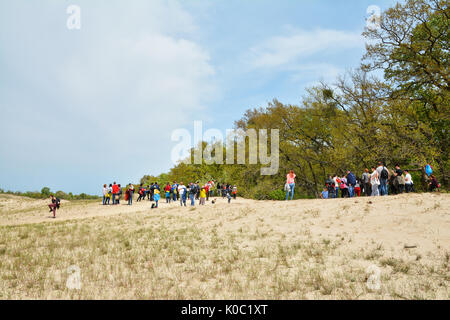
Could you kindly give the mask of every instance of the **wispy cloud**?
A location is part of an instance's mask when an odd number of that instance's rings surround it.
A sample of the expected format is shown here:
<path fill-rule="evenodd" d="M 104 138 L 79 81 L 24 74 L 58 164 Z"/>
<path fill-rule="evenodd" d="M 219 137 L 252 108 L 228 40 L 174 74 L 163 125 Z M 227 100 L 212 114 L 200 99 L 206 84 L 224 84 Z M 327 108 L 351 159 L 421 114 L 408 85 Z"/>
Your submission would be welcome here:
<path fill-rule="evenodd" d="M 334 54 L 349 49 L 360 48 L 364 47 L 364 40 L 359 32 L 353 32 L 325 29 L 317 29 L 312 31 L 302 30 L 295 30 L 288 35 L 276 36 L 267 39 L 261 43 L 251 48 L 247 56 L 248 63 L 254 68 L 292 68 L 297 65 L 302 64 L 305 59 L 314 58 L 314 55 L 319 53 L 324 54 Z"/>

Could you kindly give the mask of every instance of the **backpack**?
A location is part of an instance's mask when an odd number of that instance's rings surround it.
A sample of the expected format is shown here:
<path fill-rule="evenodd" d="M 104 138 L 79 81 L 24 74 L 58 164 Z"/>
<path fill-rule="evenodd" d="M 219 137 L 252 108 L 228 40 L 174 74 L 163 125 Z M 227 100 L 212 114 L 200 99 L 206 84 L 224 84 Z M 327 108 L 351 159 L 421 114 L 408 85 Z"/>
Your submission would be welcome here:
<path fill-rule="evenodd" d="M 383 169 L 380 175 L 381 178 L 384 179 L 388 179 L 389 175 L 388 172 L 384 166 Z"/>
<path fill-rule="evenodd" d="M 59 209 L 60 207 L 60 202 L 61 202 L 59 198 L 56 198 L 56 208 Z"/>

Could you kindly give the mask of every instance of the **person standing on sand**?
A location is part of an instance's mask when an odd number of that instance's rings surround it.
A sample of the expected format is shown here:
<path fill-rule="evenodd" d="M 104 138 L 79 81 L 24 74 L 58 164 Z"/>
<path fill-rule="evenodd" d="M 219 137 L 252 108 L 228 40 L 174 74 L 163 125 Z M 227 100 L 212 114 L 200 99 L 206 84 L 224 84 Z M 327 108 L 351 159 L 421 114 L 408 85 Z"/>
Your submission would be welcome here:
<path fill-rule="evenodd" d="M 201 187 L 200 191 L 199 200 L 199 202 L 200 200 L 199 205 L 205 205 L 206 201 L 206 190 L 204 186 L 202 187 Z"/>
<path fill-rule="evenodd" d="M 217 184 L 217 196 L 220 197 L 221 197 L 222 191 L 222 186 L 220 182 Z"/>
<path fill-rule="evenodd" d="M 331 174 L 325 182 L 325 187 L 326 187 L 328 192 L 328 196 L 330 199 L 334 198 L 334 182 L 332 177 Z"/>
<path fill-rule="evenodd" d="M 405 174 L 405 189 L 406 193 L 408 193 L 413 192 L 414 188 L 413 187 L 413 182 L 412 177 L 408 170 L 404 170 Z"/>
<path fill-rule="evenodd" d="M 186 187 L 184 185 L 181 181 L 178 187 L 178 193 L 180 200 L 180 205 L 183 206 L 183 204 L 186 208 L 187 191 Z"/>
<path fill-rule="evenodd" d="M 321 199 L 329 199 L 329 192 L 327 187 L 325 187 L 321 193 L 320 195 Z"/>
<path fill-rule="evenodd" d="M 141 183 L 139 187 L 138 192 L 139 195 L 136 201 L 136 202 L 140 202 L 143 198 L 143 192 L 144 194 L 143 188 L 143 184 Z"/>
<path fill-rule="evenodd" d="M 236 200 L 237 194 L 237 187 L 235 184 L 232 189 L 233 199 Z"/>
<path fill-rule="evenodd" d="M 128 188 L 127 191 L 128 205 L 132 205 L 134 190 L 134 186 L 130 183 Z"/>
<path fill-rule="evenodd" d="M 380 196 L 379 185 L 380 185 L 380 181 L 378 177 L 378 173 L 376 169 L 374 168 L 372 168 L 372 173 L 370 179 L 372 190 L 371 196 Z"/>
<path fill-rule="evenodd" d="M 365 196 L 370 196 L 371 194 L 371 190 L 370 177 L 369 170 L 370 169 L 366 168 L 363 173 L 361 178 L 362 186 L 363 187 Z"/>
<path fill-rule="evenodd" d="M 227 198 L 228 199 L 228 203 L 231 203 L 232 195 L 231 196 L 232 191 L 231 190 L 231 186 L 229 186 L 229 187 L 224 190 L 223 189 L 222 196 Z"/>
<path fill-rule="evenodd" d="M 358 179 L 357 178 L 354 190 L 355 194 L 355 197 L 360 197 L 361 195 L 361 185 Z"/>
<path fill-rule="evenodd" d="M 378 174 L 378 178 L 380 183 L 378 187 L 379 189 L 379 194 L 382 196 L 388 196 L 388 193 L 387 184 L 391 176 L 389 171 L 384 165 L 380 160 L 376 169 Z"/>
<path fill-rule="evenodd" d="M 189 191 L 189 195 L 191 202 L 191 206 L 195 206 L 195 196 L 197 192 L 196 187 L 192 182 L 190 185 Z"/>
<path fill-rule="evenodd" d="M 116 200 L 116 204 L 120 204 L 120 199 L 122 195 L 123 191 L 122 192 L 121 184 L 118 184 L 118 194 Z"/>
<path fill-rule="evenodd" d="M 115 205 L 116 203 L 117 198 L 119 193 L 119 188 L 115 181 L 112 186 L 112 204 Z"/>
<path fill-rule="evenodd" d="M 107 201 L 108 189 L 106 184 L 104 184 L 103 189 L 103 205 L 106 205 Z"/>
<path fill-rule="evenodd" d="M 199 200 L 200 196 L 200 183 L 198 180 L 195 185 L 196 189 L 197 192 L 195 198 L 197 199 L 195 200 Z"/>
<path fill-rule="evenodd" d="M 356 179 L 355 175 L 350 171 L 347 171 L 347 175 L 346 177 L 348 185 L 348 196 L 351 198 L 355 197 L 355 195 L 354 190 L 355 192 Z"/>
<path fill-rule="evenodd" d="M 150 201 L 153 201 L 154 199 L 153 200 L 154 196 L 154 183 L 152 182 L 149 188 L 150 194 Z"/>
<path fill-rule="evenodd" d="M 337 174 L 335 174 L 333 178 L 334 185 L 335 187 L 334 198 L 338 198 L 339 197 L 340 181 L 340 180 Z"/>
<path fill-rule="evenodd" d="M 168 182 L 165 188 L 164 187 L 165 195 L 166 203 L 170 203 L 171 199 L 171 192 L 172 188 L 169 182 Z"/>
<path fill-rule="evenodd" d="M 222 186 L 222 198 L 225 198 L 226 194 L 227 187 L 225 183 L 223 183 Z"/>
<path fill-rule="evenodd" d="M 178 185 L 176 181 L 175 181 L 172 186 L 172 199 L 174 202 L 178 200 L 179 199 L 178 190 Z"/>
<path fill-rule="evenodd" d="M 108 192 L 106 202 L 107 205 L 109 205 L 112 197 L 112 184 L 110 184 L 108 188 Z"/>
<path fill-rule="evenodd" d="M 48 205 L 50 210 L 53 214 L 53 218 L 56 218 L 56 210 L 60 208 L 60 199 L 57 198 L 53 195 L 51 195 L 50 198 L 52 203 Z"/>
<path fill-rule="evenodd" d="M 437 192 L 440 192 L 439 187 L 440 189 L 440 184 L 438 182 L 436 178 L 433 174 L 430 175 L 429 190 L 430 192 L 434 192 L 434 190 L 437 190 Z"/>
<path fill-rule="evenodd" d="M 399 194 L 402 194 L 404 192 L 405 188 L 405 179 L 403 175 L 403 171 L 401 170 L 399 165 L 396 165 L 395 170 L 395 174 L 397 182 L 397 190 Z"/>
<path fill-rule="evenodd" d="M 344 176 L 340 179 L 341 181 L 340 187 L 341 189 L 341 198 L 347 198 L 349 196 L 348 189 L 347 180 L 345 176 Z"/>
<path fill-rule="evenodd" d="M 290 200 L 293 200 L 295 187 L 295 180 L 296 176 L 293 170 L 290 170 L 286 177 L 287 178 L 286 183 L 288 186 L 289 184 L 289 190 L 287 190 L 286 197 L 286 201 L 288 201 L 289 199 L 289 194 L 291 194 L 291 198 Z"/>
<path fill-rule="evenodd" d="M 206 196 L 206 201 L 209 201 L 209 189 L 210 185 L 208 183 L 203 187 L 205 188 Z"/>
<path fill-rule="evenodd" d="M 214 191 L 215 185 L 214 180 L 213 180 L 209 182 L 209 197 L 213 197 L 214 195 Z"/>
<path fill-rule="evenodd" d="M 159 189 L 155 189 L 154 192 L 154 198 L 155 204 L 152 205 L 152 208 L 158 208 L 158 202 L 160 199 L 160 191 Z"/>

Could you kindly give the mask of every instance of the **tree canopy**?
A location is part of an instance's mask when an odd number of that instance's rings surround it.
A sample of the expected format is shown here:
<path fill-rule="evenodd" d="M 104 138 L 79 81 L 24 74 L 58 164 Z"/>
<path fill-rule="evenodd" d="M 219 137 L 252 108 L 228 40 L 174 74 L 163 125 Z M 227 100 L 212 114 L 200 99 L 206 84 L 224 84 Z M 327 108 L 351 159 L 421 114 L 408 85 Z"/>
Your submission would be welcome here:
<path fill-rule="evenodd" d="M 449 13 L 448 0 L 409 0 L 398 4 L 382 13 L 379 28 L 365 30 L 363 34 L 367 38 L 366 51 L 359 68 L 339 77 L 334 83 L 324 83 L 307 89 L 307 93 L 300 105 L 286 105 L 276 99 L 264 107 L 250 109 L 235 123 L 235 127 L 241 129 L 280 129 L 280 166 L 278 174 L 271 176 L 260 176 L 261 165 L 208 165 L 204 163 L 197 165 L 180 163 L 172 168 L 164 178 L 170 181 L 205 181 L 213 179 L 237 184 L 241 195 L 259 199 L 283 199 L 282 190 L 288 170 L 293 169 L 297 173 L 298 197 L 317 197 L 326 178 L 333 174 L 343 174 L 349 169 L 359 176 L 365 168 L 370 168 L 382 160 L 390 168 L 397 164 L 409 169 L 416 181 L 426 185 L 423 167 L 428 163 L 432 164 L 444 187 L 448 187 L 448 177 L 449 161 L 448 154 L 450 115 L 449 90 Z M 383 70 L 383 78 L 375 77 L 376 70 Z M 197 148 L 204 148 L 208 145 L 204 143 Z"/>

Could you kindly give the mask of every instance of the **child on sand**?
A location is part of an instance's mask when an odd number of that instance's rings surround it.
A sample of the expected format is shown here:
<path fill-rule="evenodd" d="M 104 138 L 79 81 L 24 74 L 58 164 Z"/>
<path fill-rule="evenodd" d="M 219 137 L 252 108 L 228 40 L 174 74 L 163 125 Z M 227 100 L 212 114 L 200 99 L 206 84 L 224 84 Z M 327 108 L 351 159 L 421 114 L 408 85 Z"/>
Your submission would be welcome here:
<path fill-rule="evenodd" d="M 328 199 L 329 197 L 329 193 L 328 188 L 324 188 L 324 189 L 320 195 L 321 198 L 324 199 Z"/>
<path fill-rule="evenodd" d="M 356 183 L 354 187 L 354 191 L 356 196 L 359 197 L 361 196 L 361 185 L 359 180 L 357 178 Z"/>
<path fill-rule="evenodd" d="M 438 193 L 439 191 L 440 185 L 437 180 L 435 176 L 432 173 L 430 176 L 429 188 L 430 192 L 434 192 L 432 191 L 437 190 Z"/>
<path fill-rule="evenodd" d="M 154 192 L 154 198 L 155 204 L 152 205 L 152 208 L 158 208 L 158 202 L 160 199 L 160 191 L 157 189 L 155 189 Z"/>
<path fill-rule="evenodd" d="M 223 190 L 222 195 L 226 197 L 228 199 L 228 203 L 231 203 L 232 195 L 231 196 L 232 192 L 231 187 L 229 184 L 227 189 L 227 187 Z"/>
<path fill-rule="evenodd" d="M 202 205 L 205 205 L 206 199 L 206 191 L 205 187 L 202 187 L 200 190 L 200 203 L 198 204 Z"/>
<path fill-rule="evenodd" d="M 234 200 L 236 200 L 237 194 L 237 187 L 238 186 L 234 185 L 232 191 L 233 196 Z"/>
<path fill-rule="evenodd" d="M 343 177 L 340 179 L 341 181 L 340 187 L 341 191 L 341 197 L 344 198 L 348 197 L 348 188 L 347 181 L 346 177 Z"/>

